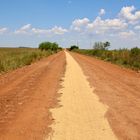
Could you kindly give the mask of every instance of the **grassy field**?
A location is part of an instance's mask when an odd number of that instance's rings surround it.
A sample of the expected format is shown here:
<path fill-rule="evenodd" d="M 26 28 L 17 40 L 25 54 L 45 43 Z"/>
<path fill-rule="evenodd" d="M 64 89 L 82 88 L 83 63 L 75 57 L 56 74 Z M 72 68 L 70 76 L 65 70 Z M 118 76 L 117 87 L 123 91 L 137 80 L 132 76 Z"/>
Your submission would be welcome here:
<path fill-rule="evenodd" d="M 19 67 L 26 66 L 24 65 L 29 65 L 33 62 L 37 60 L 39 60 L 43 57 L 44 57 L 48 56 L 52 54 L 52 51 L 42 51 L 38 49 L 32 48 L 0 48 L 0 73 L 2 72 L 6 72 L 10 70 L 13 70 Z"/>
<path fill-rule="evenodd" d="M 84 49 L 75 49 L 72 51 L 79 53 L 87 55 L 94 56 L 98 58 L 103 60 L 112 62 L 113 63 L 127 67 L 132 69 L 137 70 L 139 71 L 140 69 L 140 48 L 136 48 L 138 47 L 130 49 L 126 49 L 110 50 L 106 50 L 90 49 L 92 50 Z"/>

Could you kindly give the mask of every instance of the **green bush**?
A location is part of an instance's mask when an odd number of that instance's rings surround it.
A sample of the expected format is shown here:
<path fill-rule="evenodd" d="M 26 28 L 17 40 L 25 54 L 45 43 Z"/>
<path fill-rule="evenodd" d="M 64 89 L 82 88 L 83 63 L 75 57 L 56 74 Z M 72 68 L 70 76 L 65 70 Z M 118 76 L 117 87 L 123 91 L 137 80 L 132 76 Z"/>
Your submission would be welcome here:
<path fill-rule="evenodd" d="M 79 49 L 79 47 L 75 45 L 72 46 L 68 49 L 71 51 L 75 49 Z"/>
<path fill-rule="evenodd" d="M 43 42 L 39 44 L 39 49 L 43 51 L 44 50 L 48 51 L 49 50 L 53 51 L 54 52 L 58 52 L 56 51 L 61 49 L 60 48 L 58 44 L 54 42 L 55 43 L 47 42 Z"/>

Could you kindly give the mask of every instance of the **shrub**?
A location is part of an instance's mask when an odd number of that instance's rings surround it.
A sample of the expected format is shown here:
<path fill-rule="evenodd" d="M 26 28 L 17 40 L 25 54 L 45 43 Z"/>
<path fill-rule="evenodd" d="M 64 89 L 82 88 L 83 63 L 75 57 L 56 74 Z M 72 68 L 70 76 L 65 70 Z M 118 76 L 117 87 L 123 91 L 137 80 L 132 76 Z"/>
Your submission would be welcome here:
<path fill-rule="evenodd" d="M 75 45 L 71 46 L 69 50 L 71 51 L 75 49 L 79 49 L 79 47 Z"/>
<path fill-rule="evenodd" d="M 56 51 L 60 49 L 60 48 L 58 44 L 54 42 L 55 43 L 47 42 L 43 42 L 39 44 L 39 49 L 43 51 L 44 50 L 48 51 L 49 50 L 56 52 L 58 52 Z"/>

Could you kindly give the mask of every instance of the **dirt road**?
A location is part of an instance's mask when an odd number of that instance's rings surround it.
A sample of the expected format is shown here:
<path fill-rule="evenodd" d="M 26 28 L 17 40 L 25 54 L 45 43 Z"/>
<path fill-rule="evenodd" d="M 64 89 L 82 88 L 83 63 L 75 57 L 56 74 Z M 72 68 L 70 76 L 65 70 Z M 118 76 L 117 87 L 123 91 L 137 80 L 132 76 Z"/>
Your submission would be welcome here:
<path fill-rule="evenodd" d="M 123 140 L 140 140 L 140 74 L 100 60 L 90 57 L 74 53 L 68 53 L 60 52 L 33 64 L 2 75 L 0 75 L 0 140 L 86 140 L 112 140 L 116 139 Z"/>
<path fill-rule="evenodd" d="M 64 82 L 62 84 L 63 87 L 59 92 L 63 93 L 60 99 L 60 103 L 61 107 L 59 108 L 54 109 L 51 111 L 55 120 L 55 124 L 52 125 L 53 130 L 48 139 L 55 140 L 106 140 L 115 140 L 116 138 L 111 129 L 107 120 L 104 116 L 107 110 L 107 106 L 103 105 L 99 100 L 97 96 L 93 93 L 93 88 L 90 88 L 89 84 L 80 67 L 74 59 L 66 52 L 66 58 L 67 62 L 66 71 L 64 78 Z"/>
<path fill-rule="evenodd" d="M 53 121 L 49 109 L 57 106 L 57 100 L 56 100 L 59 95 L 57 94 L 57 90 L 59 86 L 60 80 L 64 72 L 65 64 L 65 57 L 64 52 L 59 52 L 61 53 L 56 54 L 38 62 L 31 65 L 0 76 L 0 140 L 43 140 L 45 137 L 52 129 L 48 127 Z"/>

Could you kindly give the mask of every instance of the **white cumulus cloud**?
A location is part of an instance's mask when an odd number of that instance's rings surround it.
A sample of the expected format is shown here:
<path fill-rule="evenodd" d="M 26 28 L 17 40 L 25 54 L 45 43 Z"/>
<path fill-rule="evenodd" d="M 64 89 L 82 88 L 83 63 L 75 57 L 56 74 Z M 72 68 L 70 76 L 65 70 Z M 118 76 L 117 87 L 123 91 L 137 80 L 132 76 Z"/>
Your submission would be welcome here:
<path fill-rule="evenodd" d="M 55 34 L 56 34 L 60 35 L 65 33 L 69 31 L 68 30 L 61 27 L 56 26 L 54 27 L 49 31 L 51 32 Z"/>
<path fill-rule="evenodd" d="M 89 28 L 87 29 L 94 29 L 98 28 L 106 30 L 111 29 L 120 29 L 128 27 L 127 26 L 127 24 L 121 20 L 119 19 L 114 18 L 116 19 L 108 19 L 102 20 L 101 17 L 97 17 L 92 23 L 89 23 L 87 27 Z"/>
<path fill-rule="evenodd" d="M 131 30 L 129 31 L 120 32 L 119 35 L 124 38 L 126 38 L 131 37 L 135 35 L 135 32 Z"/>
<path fill-rule="evenodd" d="M 42 34 L 51 35 L 55 34 L 53 35 L 61 35 L 67 32 L 68 32 L 68 30 L 61 27 L 56 26 L 51 29 L 42 29 L 36 28 L 32 28 L 32 32 L 36 34 L 40 34 L 41 35 Z"/>
<path fill-rule="evenodd" d="M 116 18 L 112 19 L 106 19 L 104 20 L 100 18 L 102 17 L 97 17 L 95 20 L 87 25 L 87 31 L 92 33 L 99 34 L 104 34 L 106 32 L 118 31 L 123 29 L 127 28 L 127 23 L 125 23 L 125 22 L 121 20 Z"/>
<path fill-rule="evenodd" d="M 84 18 L 82 19 L 77 19 L 72 22 L 72 25 L 75 26 L 82 26 L 88 24 L 90 20 L 88 18 Z"/>
<path fill-rule="evenodd" d="M 51 35 L 49 34 L 54 35 L 61 35 L 67 32 L 68 32 L 68 30 L 61 27 L 56 26 L 50 29 L 44 29 L 32 27 L 31 24 L 26 24 L 28 25 L 25 25 L 15 31 L 15 34 L 35 34 L 44 35 L 42 34 L 47 35 Z"/>
<path fill-rule="evenodd" d="M 2 34 L 8 31 L 8 28 L 4 27 L 2 28 L 0 28 L 0 34 Z"/>
<path fill-rule="evenodd" d="M 81 28 L 85 28 L 90 21 L 88 18 L 85 18 L 81 19 L 76 19 L 72 22 L 71 29 L 79 32 L 83 29 Z"/>
<path fill-rule="evenodd" d="M 97 17 L 92 21 L 91 22 L 88 18 L 78 19 L 74 20 L 72 23 L 71 29 L 76 30 L 74 31 L 83 32 L 81 31 L 95 33 L 100 34 L 100 33 L 102 34 L 109 31 L 116 30 L 120 30 L 125 29 L 129 26 L 128 25 L 125 21 L 118 18 L 110 19 L 103 19 L 99 16 Z"/>
<path fill-rule="evenodd" d="M 36 28 L 32 28 L 32 32 L 36 34 L 48 34 L 50 32 L 48 30 L 44 29 Z"/>
<path fill-rule="evenodd" d="M 106 14 L 105 9 L 100 9 L 99 14 L 100 16 L 105 14 L 105 12 Z"/>
<path fill-rule="evenodd" d="M 133 24 L 138 22 L 139 19 L 140 21 L 140 11 L 136 11 L 136 8 L 133 6 L 125 6 L 127 7 L 123 7 L 120 12 L 119 15 L 120 17 L 124 19 L 129 21 L 130 23 L 134 23 Z"/>
<path fill-rule="evenodd" d="M 23 26 L 15 31 L 15 34 L 25 34 L 29 33 L 29 32 L 31 28 L 31 24 L 27 24 Z"/>

